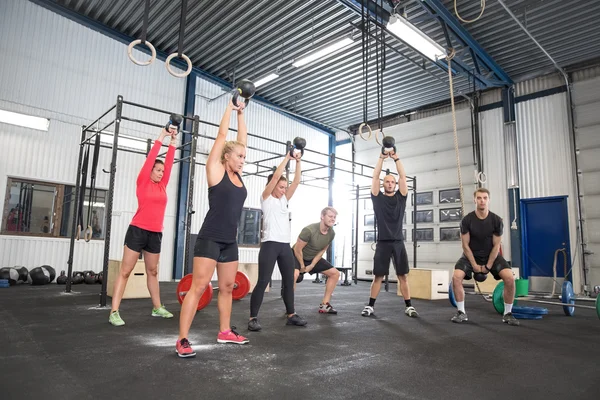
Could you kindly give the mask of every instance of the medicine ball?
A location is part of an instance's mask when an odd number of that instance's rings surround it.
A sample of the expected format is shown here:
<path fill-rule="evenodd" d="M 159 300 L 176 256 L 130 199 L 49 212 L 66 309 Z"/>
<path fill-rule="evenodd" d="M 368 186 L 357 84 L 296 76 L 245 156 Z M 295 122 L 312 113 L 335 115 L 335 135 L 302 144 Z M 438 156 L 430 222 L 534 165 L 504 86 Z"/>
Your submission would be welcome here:
<path fill-rule="evenodd" d="M 19 275 L 19 282 L 26 283 L 28 282 L 29 278 L 29 272 L 27 268 L 23 266 L 19 267 L 16 266 L 15 268 L 17 271 Z"/>
<path fill-rule="evenodd" d="M 41 268 L 44 268 L 48 270 L 49 272 L 50 278 L 50 282 L 53 282 L 56 276 L 56 272 L 54 268 L 48 265 L 42 265 Z"/>
<path fill-rule="evenodd" d="M 31 278 L 32 282 L 32 285 L 43 285 L 47 284 L 51 282 L 50 277 L 50 272 L 47 268 L 41 267 L 36 267 L 31 270 L 29 274 Z"/>
<path fill-rule="evenodd" d="M 8 280 L 10 286 L 16 285 L 17 282 L 19 278 L 19 274 L 17 270 L 13 268 L 10 268 L 6 267 L 1 269 L 0 270 L 0 279 L 4 279 Z"/>

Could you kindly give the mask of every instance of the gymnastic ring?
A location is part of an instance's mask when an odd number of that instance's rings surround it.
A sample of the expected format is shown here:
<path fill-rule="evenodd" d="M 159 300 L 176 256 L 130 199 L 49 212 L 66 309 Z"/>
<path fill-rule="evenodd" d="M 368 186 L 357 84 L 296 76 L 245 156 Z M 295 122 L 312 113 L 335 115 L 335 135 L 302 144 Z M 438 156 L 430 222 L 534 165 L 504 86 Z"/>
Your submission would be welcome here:
<path fill-rule="evenodd" d="M 172 54 L 168 56 L 165 62 L 166 67 L 169 73 L 174 76 L 177 77 L 181 78 L 186 77 L 190 73 L 192 69 L 192 65 L 191 61 L 188 56 L 182 53 L 181 58 L 185 60 L 188 66 L 186 71 L 182 73 L 178 73 L 172 70 L 170 66 L 170 61 L 174 58 L 178 56 L 178 53 L 172 53 Z"/>
<path fill-rule="evenodd" d="M 373 251 L 376 251 L 376 242 L 373 242 L 370 247 L 371 247 L 372 252 Z"/>
<path fill-rule="evenodd" d="M 87 243 L 88 242 L 91 240 L 93 234 L 93 230 L 91 226 L 88 225 L 84 232 L 84 239 Z"/>
<path fill-rule="evenodd" d="M 361 138 L 366 141 L 370 139 L 372 135 L 372 130 L 369 124 L 365 123 L 361 123 L 358 129 L 358 133 Z M 368 136 L 365 140 L 365 138 L 363 135 L 363 127 L 366 126 L 368 130 Z"/>
<path fill-rule="evenodd" d="M 80 240 L 81 236 L 81 225 L 77 225 L 76 238 L 76 240 Z"/>
<path fill-rule="evenodd" d="M 382 144 L 378 138 L 378 134 L 381 133 L 382 137 L 382 140 L 385 136 L 383 132 L 383 130 L 379 130 L 379 131 L 375 133 L 375 141 L 376 141 L 378 145 L 382 146 Z"/>
<path fill-rule="evenodd" d="M 479 183 L 483 184 L 487 183 L 487 175 L 483 172 L 476 172 L 476 179 Z"/>
<path fill-rule="evenodd" d="M 151 56 L 150 60 L 145 62 L 141 62 L 135 59 L 132 54 L 132 51 L 135 46 L 142 43 L 143 42 L 139 39 L 138 39 L 131 42 L 128 47 L 128 56 L 131 61 L 136 64 L 142 66 L 150 65 L 156 58 L 156 52 L 155 48 L 149 41 L 145 41 L 145 45 L 149 48 L 151 52 Z"/>

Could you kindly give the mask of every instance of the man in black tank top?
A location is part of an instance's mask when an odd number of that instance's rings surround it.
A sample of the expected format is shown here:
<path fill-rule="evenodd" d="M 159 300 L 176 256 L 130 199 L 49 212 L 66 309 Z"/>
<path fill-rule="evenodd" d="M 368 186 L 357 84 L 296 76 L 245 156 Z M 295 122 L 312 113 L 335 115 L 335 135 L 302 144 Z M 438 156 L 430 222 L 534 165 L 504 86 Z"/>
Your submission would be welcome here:
<path fill-rule="evenodd" d="M 390 260 L 393 261 L 401 292 L 405 302 L 405 314 L 411 317 L 417 317 L 418 313 L 411 304 L 410 291 L 408 283 L 409 264 L 402 233 L 402 228 L 408 191 L 405 170 L 394 150 L 385 154 L 380 154 L 378 161 L 373 173 L 371 195 L 378 231 L 373 270 L 374 278 L 372 283 L 369 304 L 365 306 L 361 314 L 366 317 L 374 315 L 374 305 L 380 290 L 383 279 L 389 272 Z M 398 183 L 393 175 L 385 175 L 383 184 L 384 192 L 380 192 L 380 176 L 384 159 L 390 157 L 394 162 L 399 176 Z"/>
<path fill-rule="evenodd" d="M 452 281 L 455 298 L 457 305 L 457 313 L 452 317 L 451 322 L 460 323 L 468 321 L 464 303 L 464 296 L 463 279 L 470 280 L 474 274 L 476 280 L 485 280 L 487 275 L 490 271 L 495 280 L 504 280 L 504 291 L 503 296 L 505 300 L 503 322 L 513 326 L 519 326 L 519 321 L 512 315 L 512 309 L 515 292 L 514 276 L 508 263 L 500 253 L 501 239 L 503 232 L 503 221 L 499 216 L 489 211 L 489 198 L 490 192 L 484 188 L 475 190 L 474 199 L 476 206 L 476 210 L 468 214 L 463 218 L 460 226 L 463 254 L 456 264 Z"/>

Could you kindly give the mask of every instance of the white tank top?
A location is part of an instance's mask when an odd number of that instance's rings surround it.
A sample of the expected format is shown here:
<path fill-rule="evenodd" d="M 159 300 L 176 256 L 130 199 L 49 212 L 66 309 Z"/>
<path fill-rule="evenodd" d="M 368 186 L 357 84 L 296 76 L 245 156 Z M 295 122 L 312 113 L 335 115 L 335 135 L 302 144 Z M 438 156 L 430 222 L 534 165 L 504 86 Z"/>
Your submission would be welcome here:
<path fill-rule="evenodd" d="M 261 206 L 263 214 L 263 235 L 262 242 L 271 241 L 283 243 L 290 243 L 291 239 L 291 227 L 288 206 L 288 200 L 284 194 L 279 200 L 271 195 L 263 201 L 261 195 Z"/>

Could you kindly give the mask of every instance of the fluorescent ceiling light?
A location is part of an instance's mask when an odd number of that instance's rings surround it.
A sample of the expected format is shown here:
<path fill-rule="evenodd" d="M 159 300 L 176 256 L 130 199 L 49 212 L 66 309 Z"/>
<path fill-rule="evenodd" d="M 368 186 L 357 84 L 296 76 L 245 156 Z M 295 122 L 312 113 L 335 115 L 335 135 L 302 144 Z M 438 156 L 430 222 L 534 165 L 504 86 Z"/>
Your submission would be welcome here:
<path fill-rule="evenodd" d="M 257 87 L 261 85 L 263 85 L 279 77 L 279 75 L 275 73 L 271 73 L 271 74 L 259 79 L 255 82 L 254 83 L 255 87 Z"/>
<path fill-rule="evenodd" d="M 44 131 L 48 131 L 49 125 L 49 119 L 11 112 L 3 110 L 0 110 L 0 122 L 24 127 Z"/>
<path fill-rule="evenodd" d="M 445 58 L 447 54 L 445 49 L 434 41 L 428 36 L 409 22 L 403 17 L 396 15 L 392 15 L 389 20 L 386 28 L 404 42 L 434 62 L 440 59 Z"/>
<path fill-rule="evenodd" d="M 125 135 L 119 134 L 118 141 L 118 147 L 124 147 L 132 149 L 144 151 L 144 152 L 148 150 L 147 145 L 147 141 L 143 139 Z M 112 133 L 102 132 L 100 136 L 100 141 L 107 144 L 112 146 L 114 138 L 114 134 Z M 154 141 L 152 139 L 152 144 Z"/>
<path fill-rule="evenodd" d="M 347 37 L 332 43 L 308 55 L 295 60 L 292 65 L 297 68 L 330 54 L 340 49 L 353 43 L 354 41 L 351 37 L 347 36 Z"/>

